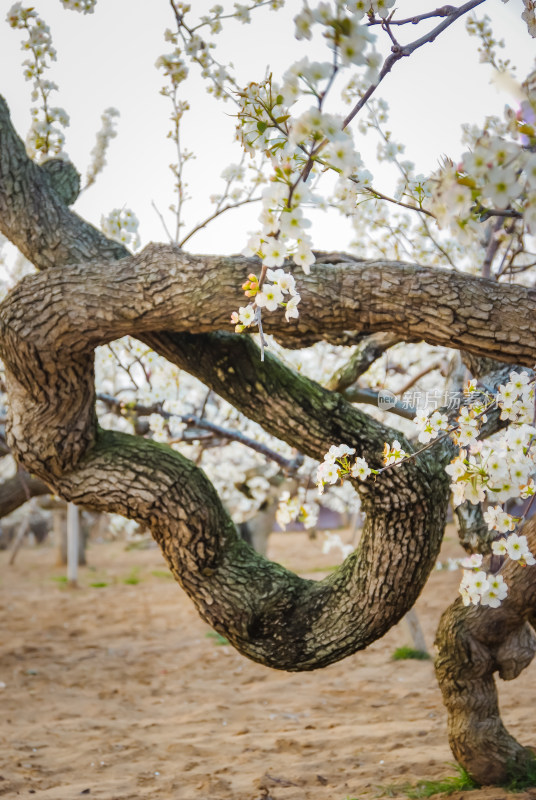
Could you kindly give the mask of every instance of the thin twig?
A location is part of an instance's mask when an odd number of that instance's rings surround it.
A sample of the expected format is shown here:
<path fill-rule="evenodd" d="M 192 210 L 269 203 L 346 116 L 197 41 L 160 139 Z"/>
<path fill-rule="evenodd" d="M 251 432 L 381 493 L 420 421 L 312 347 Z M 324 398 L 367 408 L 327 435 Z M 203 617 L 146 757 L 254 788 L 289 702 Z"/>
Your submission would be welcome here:
<path fill-rule="evenodd" d="M 411 43 L 393 51 L 386 59 L 382 68 L 378 81 L 374 85 L 373 83 L 350 112 L 345 119 L 342 127 L 344 128 L 352 121 L 375 91 L 383 80 L 391 70 L 396 62 L 401 59 L 410 55 L 425 44 L 433 42 L 437 36 L 452 24 L 461 16 L 486 1 L 484 0 L 471 0 L 457 9 L 451 7 L 450 12 L 445 20 L 428 33 Z"/>
<path fill-rule="evenodd" d="M 431 212 L 421 207 L 412 205 L 388 196 L 371 187 L 365 187 L 365 190 L 375 199 L 381 199 L 392 203 L 410 210 L 419 212 L 435 219 L 435 215 Z M 357 183 L 354 179 L 350 177 L 350 181 Z"/>
<path fill-rule="evenodd" d="M 427 220 L 423 219 L 422 222 L 426 231 L 428 237 L 436 248 L 446 259 L 450 265 L 454 270 L 459 271 L 457 266 L 453 261 L 448 253 L 439 242 L 435 239 L 430 230 Z"/>
<path fill-rule="evenodd" d="M 250 203 L 257 202 L 262 198 L 258 197 L 255 197 L 253 198 L 247 198 L 241 201 L 239 201 L 233 204 L 229 204 L 215 212 L 193 228 L 179 243 L 179 247 L 183 247 L 186 242 L 196 233 L 222 214 L 227 211 Z"/>
<path fill-rule="evenodd" d="M 403 388 L 401 388 L 398 392 L 401 396 L 408 391 L 413 386 L 423 377 L 431 372 L 435 371 L 441 368 L 442 365 L 441 362 L 437 362 L 422 370 L 408 381 Z"/>
<path fill-rule="evenodd" d="M 262 315 L 261 308 L 257 305 L 255 313 L 255 321 L 258 326 L 259 332 L 260 356 L 261 363 L 264 361 L 264 350 L 268 345 L 263 333 L 262 320 Z"/>
<path fill-rule="evenodd" d="M 436 17 L 447 17 L 457 9 L 453 6 L 446 5 L 433 11 L 411 17 L 401 20 L 396 20 L 391 17 L 389 19 L 389 25 L 400 25 L 411 24 L 415 25 L 424 20 Z M 375 20 L 368 22 L 368 26 L 379 25 L 383 27 L 384 19 Z"/>
<path fill-rule="evenodd" d="M 153 200 L 151 200 L 151 204 L 158 216 L 166 234 L 168 237 L 171 244 L 174 240 L 169 231 L 163 216 L 157 207 Z"/>
<path fill-rule="evenodd" d="M 482 265 L 482 278 L 489 279 L 491 275 L 491 265 L 500 246 L 500 243 L 496 235 L 503 226 L 503 219 L 497 218 L 490 231 L 490 236 L 484 259 Z"/>

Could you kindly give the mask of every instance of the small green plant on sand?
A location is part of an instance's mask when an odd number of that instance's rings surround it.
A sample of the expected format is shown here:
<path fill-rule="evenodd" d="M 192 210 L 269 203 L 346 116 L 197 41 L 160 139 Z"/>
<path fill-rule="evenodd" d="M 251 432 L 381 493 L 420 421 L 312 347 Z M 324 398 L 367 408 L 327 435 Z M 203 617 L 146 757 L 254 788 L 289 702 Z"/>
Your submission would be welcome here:
<path fill-rule="evenodd" d="M 536 786 L 536 757 L 521 767 L 510 767 L 509 772 L 509 781 L 504 785 L 509 791 L 516 792 L 522 791 L 530 787 Z"/>
<path fill-rule="evenodd" d="M 206 637 L 213 639 L 215 644 L 220 646 L 230 644 L 226 638 L 215 631 L 210 631 L 206 633 Z"/>
<path fill-rule="evenodd" d="M 141 580 L 139 576 L 139 567 L 133 567 L 128 575 L 124 580 L 123 583 L 130 585 L 134 585 L 138 584 Z"/>
<path fill-rule="evenodd" d="M 172 574 L 169 570 L 157 569 L 151 571 L 151 575 L 158 578 L 170 579 L 174 579 Z"/>
<path fill-rule="evenodd" d="M 412 648 L 409 646 L 402 646 L 395 650 L 392 656 L 392 660 L 405 660 L 409 659 L 422 660 L 430 660 L 431 656 L 426 652 Z"/>
<path fill-rule="evenodd" d="M 404 795 L 412 800 L 419 800 L 422 798 L 427 798 L 437 794 L 451 794 L 457 791 L 465 791 L 479 788 L 479 784 L 477 784 L 461 766 L 455 765 L 459 775 L 453 776 L 449 776 L 436 780 L 422 780 L 413 785 L 409 783 L 405 784 L 381 786 L 379 796 L 395 797 L 400 795 Z"/>

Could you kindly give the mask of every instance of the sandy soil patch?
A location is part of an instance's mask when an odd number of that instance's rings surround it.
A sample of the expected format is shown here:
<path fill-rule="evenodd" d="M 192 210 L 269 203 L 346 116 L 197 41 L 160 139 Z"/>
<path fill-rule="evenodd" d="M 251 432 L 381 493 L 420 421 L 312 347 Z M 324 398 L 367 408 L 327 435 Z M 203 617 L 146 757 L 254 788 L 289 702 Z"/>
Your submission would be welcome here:
<path fill-rule="evenodd" d="M 391 661 L 394 649 L 410 642 L 403 623 L 364 652 L 316 673 L 296 674 L 273 671 L 250 662 L 226 645 L 221 645 L 170 576 L 158 550 L 126 551 L 122 543 L 93 545 L 77 591 L 64 587 L 52 547 L 21 550 L 14 568 L 7 566 L 7 553 L 0 553 L 1 584 L 0 695 L 0 796 L 65 800 L 80 796 L 116 800 L 340 800 L 405 794 L 400 785 L 455 774 L 447 741 L 445 716 L 431 661 Z M 535 744 L 536 666 L 532 665 L 517 681 L 501 684 L 501 707 L 507 726 L 525 744 Z M 270 557 L 304 574 L 319 577 L 334 557 L 322 555 L 320 541 L 311 541 L 303 534 L 274 534 Z M 455 572 L 435 571 L 416 607 L 430 648 L 439 616 L 456 594 L 459 577 Z M 474 800 L 499 800 L 508 796 L 504 790 L 484 789 L 452 796 Z M 446 540 L 442 558 L 459 554 L 453 535 Z M 512 798 L 536 798 L 536 790 Z"/>

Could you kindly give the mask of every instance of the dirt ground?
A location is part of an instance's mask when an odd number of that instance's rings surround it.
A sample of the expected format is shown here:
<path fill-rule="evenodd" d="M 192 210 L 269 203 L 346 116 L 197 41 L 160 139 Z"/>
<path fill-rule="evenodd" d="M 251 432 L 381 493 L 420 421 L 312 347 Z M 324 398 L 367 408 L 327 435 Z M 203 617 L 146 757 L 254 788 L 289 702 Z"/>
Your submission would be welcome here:
<path fill-rule="evenodd" d="M 7 565 L 7 553 L 0 553 L 1 574 L 0 591 L 0 796 L 65 800 L 83 796 L 113 800 L 342 800 L 407 795 L 402 786 L 455 774 L 447 741 L 445 713 L 430 661 L 392 661 L 394 649 L 410 642 L 404 622 L 364 652 L 316 673 L 295 674 L 273 671 L 250 662 L 215 638 L 170 575 L 158 550 L 127 551 L 122 543 L 92 545 L 77 590 L 66 588 L 52 546 L 22 549 L 13 568 Z M 525 744 L 535 744 L 536 666 L 532 665 L 514 683 L 500 683 L 502 715 L 511 732 Z M 332 554 L 322 555 L 320 541 L 311 541 L 303 534 L 273 534 L 270 557 L 313 578 L 335 562 Z M 435 571 L 416 607 L 430 648 L 440 613 L 456 595 L 459 573 Z M 511 796 L 502 789 L 484 789 L 452 795 L 459 800 L 497 800 Z M 441 559 L 460 554 L 453 536 L 447 538 Z M 535 790 L 512 798 L 536 798 Z"/>

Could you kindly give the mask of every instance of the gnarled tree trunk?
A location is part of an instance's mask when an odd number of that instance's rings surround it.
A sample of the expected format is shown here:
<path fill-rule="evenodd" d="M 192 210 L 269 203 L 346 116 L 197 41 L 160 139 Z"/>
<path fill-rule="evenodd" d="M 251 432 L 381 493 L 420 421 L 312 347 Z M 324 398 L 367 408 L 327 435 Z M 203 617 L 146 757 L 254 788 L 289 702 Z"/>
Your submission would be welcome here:
<path fill-rule="evenodd" d="M 195 375 L 270 433 L 320 461 L 333 443 L 345 442 L 378 469 L 384 444 L 398 438 L 408 453 L 413 447 L 396 432 L 357 410 L 340 395 L 294 372 L 268 353 L 263 362 L 252 338 L 228 333 L 230 315 L 242 302 L 240 287 L 253 263 L 244 257 L 192 256 L 172 246 L 152 245 L 133 257 L 68 210 L 45 171 L 29 161 L 0 98 L 0 229 L 42 272 L 22 280 L 0 307 L 0 353 L 5 365 L 10 408 L 7 430 L 8 443 L 21 466 L 66 500 L 95 510 L 120 513 L 150 528 L 178 582 L 192 598 L 203 618 L 246 656 L 269 666 L 292 671 L 320 668 L 359 650 L 384 634 L 413 605 L 435 563 L 445 524 L 450 485 L 443 466 L 452 458 L 448 446 L 422 455 L 354 488 L 360 492 L 366 520 L 360 546 L 332 575 L 319 582 L 305 580 L 258 555 L 237 536 L 236 529 L 204 473 L 180 454 L 156 442 L 101 429 L 96 420 L 93 348 L 130 333 L 179 366 Z M 264 315 L 264 327 L 286 345 L 300 347 L 321 339 L 342 343 L 360 340 L 364 334 L 384 331 L 402 339 L 463 348 L 477 355 L 531 366 L 536 359 L 536 293 L 526 287 L 497 284 L 467 275 L 395 262 L 357 262 L 332 256 L 300 279 L 300 320 L 288 326 L 277 313 Z"/>
<path fill-rule="evenodd" d="M 536 608 L 536 584 L 532 570 L 510 561 L 504 566 L 502 573 L 509 587 L 508 597 L 499 608 L 464 607 L 460 598 L 446 610 L 441 619 L 436 640 L 438 651 L 436 662 L 436 673 L 448 714 L 449 741 L 455 758 L 480 783 L 502 783 L 513 778 L 523 778 L 530 769 L 534 777 L 536 762 L 533 750 L 522 746 L 508 732 L 501 721 L 494 678 L 495 671 L 503 680 L 513 680 L 531 662 L 536 650 L 536 637 L 531 624 Z M 536 519 L 525 523 L 523 530 L 533 551 L 536 547 Z"/>

